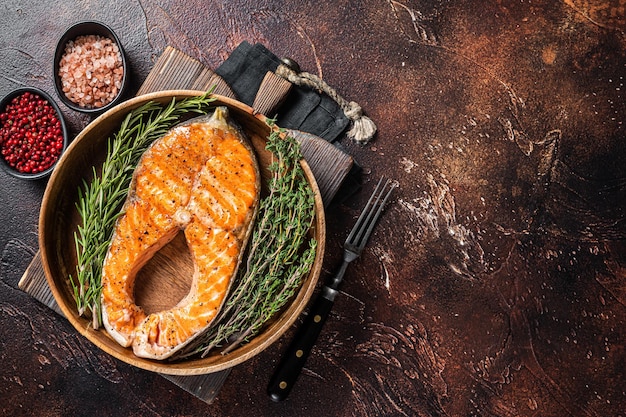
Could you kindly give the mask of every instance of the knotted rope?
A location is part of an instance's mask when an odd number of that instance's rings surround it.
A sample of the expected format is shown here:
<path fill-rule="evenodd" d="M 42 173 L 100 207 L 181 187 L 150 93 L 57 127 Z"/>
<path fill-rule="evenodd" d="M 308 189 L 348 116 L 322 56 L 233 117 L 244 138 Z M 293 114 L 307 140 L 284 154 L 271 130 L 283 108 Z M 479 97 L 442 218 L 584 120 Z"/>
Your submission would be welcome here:
<path fill-rule="evenodd" d="M 372 120 L 363 114 L 362 108 L 355 102 L 351 101 L 349 102 L 339 95 L 336 90 L 331 87 L 324 81 L 316 75 L 306 72 L 298 72 L 292 68 L 285 64 L 280 64 L 275 73 L 293 84 L 310 88 L 327 95 L 338 104 L 348 119 L 352 122 L 352 126 L 347 134 L 350 138 L 354 139 L 357 143 L 364 144 L 368 143 L 373 137 L 377 130 L 376 126 Z"/>

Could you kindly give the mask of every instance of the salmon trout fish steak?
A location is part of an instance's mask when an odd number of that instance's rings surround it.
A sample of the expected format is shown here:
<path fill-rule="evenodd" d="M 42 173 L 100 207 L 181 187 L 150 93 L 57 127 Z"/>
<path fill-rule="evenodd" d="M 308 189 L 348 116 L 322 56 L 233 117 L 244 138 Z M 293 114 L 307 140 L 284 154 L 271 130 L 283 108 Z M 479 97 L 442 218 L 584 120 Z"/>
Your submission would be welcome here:
<path fill-rule="evenodd" d="M 244 250 L 252 229 L 260 198 L 260 171 L 254 150 L 245 135 L 229 121 L 227 107 L 218 107 L 211 115 L 192 119 L 173 128 L 145 151 L 134 171 L 128 195 L 116 224 L 103 266 L 101 300 L 103 324 L 109 335 L 124 347 L 132 346 L 134 354 L 140 357 L 160 360 L 168 358 L 208 328 L 222 306 L 242 258 Z M 134 286 L 136 275 L 149 260 L 182 230 L 194 264 L 194 269 L 190 291 L 178 304 L 169 310 L 147 314 L 135 303 Z"/>

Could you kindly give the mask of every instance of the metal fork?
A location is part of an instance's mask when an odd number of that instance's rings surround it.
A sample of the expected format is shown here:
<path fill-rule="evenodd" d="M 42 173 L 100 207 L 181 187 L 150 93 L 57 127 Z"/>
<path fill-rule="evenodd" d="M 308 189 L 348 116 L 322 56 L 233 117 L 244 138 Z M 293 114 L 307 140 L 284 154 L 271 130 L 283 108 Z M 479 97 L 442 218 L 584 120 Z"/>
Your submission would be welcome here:
<path fill-rule="evenodd" d="M 344 243 L 343 261 L 336 274 L 332 276 L 322 288 L 315 302 L 311 307 L 307 316 L 295 335 L 290 345 L 285 352 L 270 381 L 267 392 L 273 401 L 282 401 L 287 397 L 301 371 L 312 348 L 319 335 L 332 307 L 347 268 L 349 264 L 360 256 L 386 203 L 397 183 L 381 178 Z"/>

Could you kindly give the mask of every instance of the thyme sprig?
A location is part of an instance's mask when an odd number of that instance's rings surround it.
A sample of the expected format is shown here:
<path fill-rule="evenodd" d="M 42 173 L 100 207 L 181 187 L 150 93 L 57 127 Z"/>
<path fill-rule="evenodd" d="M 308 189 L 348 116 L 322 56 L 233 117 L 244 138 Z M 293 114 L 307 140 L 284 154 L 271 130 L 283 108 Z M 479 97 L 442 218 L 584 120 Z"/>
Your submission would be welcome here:
<path fill-rule="evenodd" d="M 203 95 L 178 100 L 172 99 L 167 106 L 151 101 L 130 112 L 125 118 L 116 134 L 108 140 L 107 154 L 99 175 L 93 167 L 93 180 L 83 182 L 83 187 L 79 191 L 77 208 L 82 221 L 75 235 L 77 259 L 77 273 L 75 277 L 69 276 L 79 315 L 91 316 L 94 329 L 101 326 L 101 312 L 100 299 L 102 287 L 101 282 L 102 266 L 111 239 L 115 224 L 127 195 L 133 172 L 141 156 L 153 141 L 162 136 L 185 116 L 191 113 L 206 114 L 213 99 L 209 91 Z"/>
<path fill-rule="evenodd" d="M 274 159 L 268 168 L 272 174 L 268 184 L 269 194 L 261 200 L 257 219 L 247 251 L 245 264 L 240 267 L 233 288 L 220 312 L 209 329 L 179 354 L 178 359 L 196 355 L 205 356 L 216 347 L 224 347 L 222 354 L 227 353 L 255 335 L 291 298 L 312 266 L 315 258 L 317 241 L 307 234 L 315 217 L 315 205 L 314 196 L 299 162 L 302 157 L 299 144 L 293 137 L 282 138 L 278 132 L 272 132 L 268 138 L 266 148 L 273 153 Z"/>

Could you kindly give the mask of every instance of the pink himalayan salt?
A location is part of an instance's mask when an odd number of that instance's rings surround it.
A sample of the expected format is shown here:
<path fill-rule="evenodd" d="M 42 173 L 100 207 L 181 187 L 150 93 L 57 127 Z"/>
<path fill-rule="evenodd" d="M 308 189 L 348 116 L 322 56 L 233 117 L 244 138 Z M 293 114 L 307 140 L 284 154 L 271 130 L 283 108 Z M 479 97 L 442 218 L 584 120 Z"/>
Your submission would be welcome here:
<path fill-rule="evenodd" d="M 65 52 L 60 61 L 59 68 L 62 90 L 67 98 L 81 107 L 88 108 L 100 108 L 111 102 L 117 95 L 121 87 L 124 74 L 121 53 L 118 47 L 111 39 L 97 35 L 80 36 L 66 44 Z"/>

